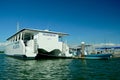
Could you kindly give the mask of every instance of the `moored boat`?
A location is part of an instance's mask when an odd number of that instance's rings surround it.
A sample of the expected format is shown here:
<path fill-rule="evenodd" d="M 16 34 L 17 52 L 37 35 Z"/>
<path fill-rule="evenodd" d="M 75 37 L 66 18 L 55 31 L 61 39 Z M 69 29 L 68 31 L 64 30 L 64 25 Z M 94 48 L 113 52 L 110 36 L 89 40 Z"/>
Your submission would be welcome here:
<path fill-rule="evenodd" d="M 44 53 L 48 53 L 47 54 L 46 58 L 48 58 L 48 54 L 49 56 L 64 57 L 68 57 L 73 55 L 69 54 L 69 48 L 67 44 L 65 43 L 64 42 L 62 38 L 65 36 L 69 35 L 65 33 L 51 31 L 47 30 L 43 30 L 29 29 L 23 29 L 19 31 L 7 39 L 7 44 L 5 50 L 5 54 L 9 56 L 17 57 L 18 59 L 18 57 L 22 58 L 33 59 L 37 58 L 41 58 L 43 57 L 38 57 L 40 53 L 42 54 L 44 54 L 40 52 L 40 49 L 44 49 L 46 52 Z M 53 54 L 57 49 L 59 53 L 59 55 Z M 44 55 L 45 57 L 45 54 Z"/>
<path fill-rule="evenodd" d="M 109 59 L 113 56 L 112 53 L 98 53 L 94 54 L 96 53 L 92 54 L 88 54 L 85 50 L 85 43 L 83 41 L 81 44 L 81 54 L 79 55 L 81 59 Z"/>

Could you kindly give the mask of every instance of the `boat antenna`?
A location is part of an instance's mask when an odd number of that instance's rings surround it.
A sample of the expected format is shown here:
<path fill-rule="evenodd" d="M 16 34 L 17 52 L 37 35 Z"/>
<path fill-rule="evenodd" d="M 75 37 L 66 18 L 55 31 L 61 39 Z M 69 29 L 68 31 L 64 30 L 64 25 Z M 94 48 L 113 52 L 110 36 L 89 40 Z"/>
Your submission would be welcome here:
<path fill-rule="evenodd" d="M 17 33 L 19 30 L 19 26 L 20 28 L 19 23 L 19 22 L 17 22 Z"/>

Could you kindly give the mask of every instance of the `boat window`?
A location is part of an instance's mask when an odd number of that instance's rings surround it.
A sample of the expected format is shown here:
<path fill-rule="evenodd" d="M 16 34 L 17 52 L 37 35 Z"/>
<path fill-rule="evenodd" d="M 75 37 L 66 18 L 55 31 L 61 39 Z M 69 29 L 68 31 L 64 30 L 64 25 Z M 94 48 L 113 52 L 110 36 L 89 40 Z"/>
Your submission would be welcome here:
<path fill-rule="evenodd" d="M 17 41 L 17 35 L 15 38 L 15 41 Z"/>
<path fill-rule="evenodd" d="M 30 40 L 30 35 L 29 34 L 25 34 L 24 36 L 24 40 Z"/>
<path fill-rule="evenodd" d="M 61 36 L 59 36 L 59 40 L 60 42 L 63 41 L 63 37 Z"/>
<path fill-rule="evenodd" d="M 34 39 L 33 38 L 33 34 L 29 33 L 25 33 L 23 37 L 23 38 L 25 45 L 26 47 L 27 45 L 27 41 Z"/>
<path fill-rule="evenodd" d="M 20 40 L 20 35 L 19 33 L 18 40 Z"/>

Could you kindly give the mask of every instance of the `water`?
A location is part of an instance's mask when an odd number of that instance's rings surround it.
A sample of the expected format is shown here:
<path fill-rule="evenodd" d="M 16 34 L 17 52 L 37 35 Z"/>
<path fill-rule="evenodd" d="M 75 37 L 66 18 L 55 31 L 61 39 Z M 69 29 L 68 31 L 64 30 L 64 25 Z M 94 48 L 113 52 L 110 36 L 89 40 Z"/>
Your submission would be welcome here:
<path fill-rule="evenodd" d="M 0 54 L 0 80 L 120 80 L 120 58 L 107 60 L 88 60 L 70 59 L 63 59 L 45 60 L 21 60 L 9 57 L 7 57 L 3 54 Z"/>

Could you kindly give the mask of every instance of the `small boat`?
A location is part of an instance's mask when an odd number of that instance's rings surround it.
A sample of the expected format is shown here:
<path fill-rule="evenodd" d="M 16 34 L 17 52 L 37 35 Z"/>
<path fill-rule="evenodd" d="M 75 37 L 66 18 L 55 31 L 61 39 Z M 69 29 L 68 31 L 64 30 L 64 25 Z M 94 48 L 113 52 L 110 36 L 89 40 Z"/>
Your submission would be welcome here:
<path fill-rule="evenodd" d="M 82 53 L 81 51 L 80 58 L 83 59 L 108 59 L 112 57 L 112 53 L 100 53 L 88 54 L 85 49 L 85 43 L 83 42 L 81 43 L 81 47 Z"/>

